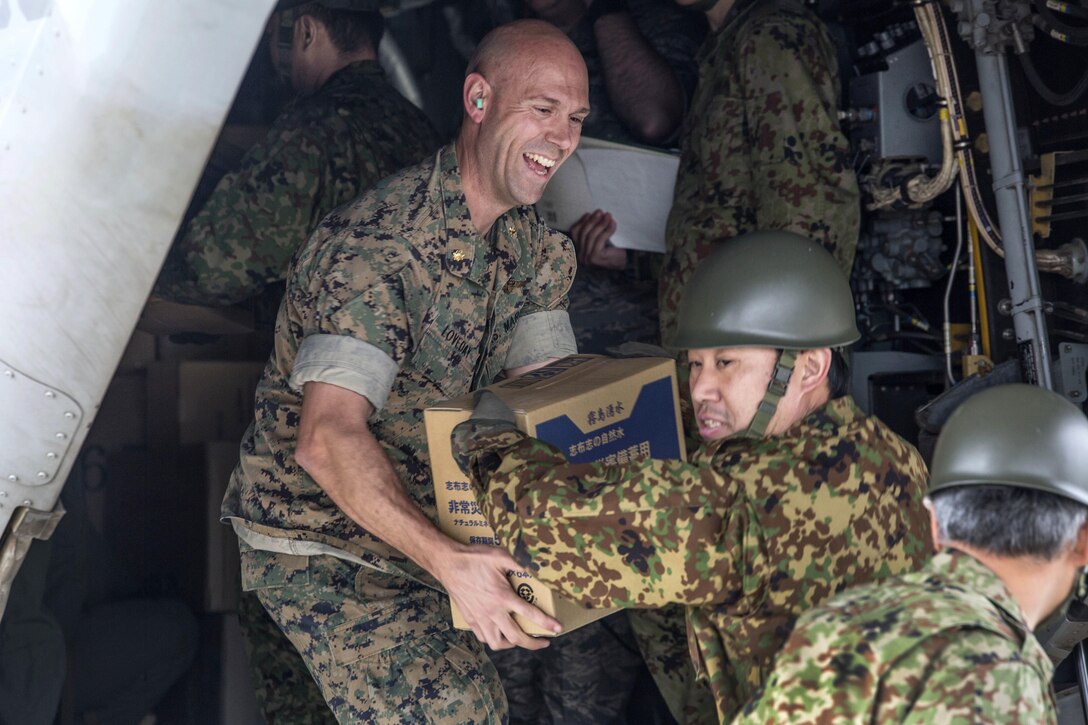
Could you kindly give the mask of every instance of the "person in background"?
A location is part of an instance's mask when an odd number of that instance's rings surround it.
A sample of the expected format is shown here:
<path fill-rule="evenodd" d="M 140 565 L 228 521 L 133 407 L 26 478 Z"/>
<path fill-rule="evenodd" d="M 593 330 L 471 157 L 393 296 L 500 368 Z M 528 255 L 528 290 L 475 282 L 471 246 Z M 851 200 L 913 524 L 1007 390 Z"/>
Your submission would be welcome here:
<path fill-rule="evenodd" d="M 530 0 L 526 4 L 533 15 L 552 23 L 569 35 L 582 53 L 589 71 L 591 114 L 583 131 L 587 136 L 625 144 L 640 144 L 664 148 L 677 146 L 681 124 L 698 80 L 696 52 L 705 34 L 705 21 L 695 12 L 663 0 Z M 657 343 L 658 333 L 656 289 L 661 255 L 625 250 L 610 243 L 617 226 L 611 214 L 599 208 L 583 216 L 569 230 L 579 254 L 579 270 L 570 295 L 570 313 L 580 351 L 601 354 L 625 341 Z"/>
<path fill-rule="evenodd" d="M 377 60 L 377 49 L 385 28 L 376 0 L 280 0 L 270 22 L 272 55 L 275 66 L 299 95 L 276 119 L 264 139 L 249 149 L 237 170 L 223 177 L 209 198 L 175 240 L 153 292 L 156 296 L 173 302 L 220 306 L 244 302 L 285 279 L 292 255 L 323 217 L 397 170 L 416 163 L 438 148 L 441 142 L 424 115 L 391 85 Z"/>
<path fill-rule="evenodd" d="M 691 275 L 716 244 L 752 230 L 785 229 L 820 242 L 833 256 L 848 277 L 852 266 L 860 223 L 859 188 L 849 161 L 849 146 L 837 120 L 840 84 L 835 49 L 824 24 L 799 0 L 676 0 L 679 4 L 703 10 L 711 30 L 699 54 L 699 81 L 681 132 L 681 156 L 672 209 L 667 223 L 665 263 L 659 292 L 661 339 L 666 345 L 676 333 L 678 305 Z"/>

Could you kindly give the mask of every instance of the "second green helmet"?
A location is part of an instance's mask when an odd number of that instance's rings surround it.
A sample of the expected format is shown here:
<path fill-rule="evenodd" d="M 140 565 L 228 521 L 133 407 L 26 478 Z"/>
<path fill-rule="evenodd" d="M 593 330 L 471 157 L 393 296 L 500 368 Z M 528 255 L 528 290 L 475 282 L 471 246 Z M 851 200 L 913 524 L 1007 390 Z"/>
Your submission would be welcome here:
<path fill-rule="evenodd" d="M 1041 490 L 1088 505 L 1088 420 L 1080 409 L 1057 394 L 1038 387 L 1022 384 L 1009 384 L 988 389 L 972 397 L 957 408 L 942 429 L 934 452 L 929 489 L 930 493 L 959 486 L 1000 485 Z"/>
<path fill-rule="evenodd" d="M 732 347 L 768 347 L 799 350 L 849 345 L 860 337 L 856 324 L 853 299 L 848 280 L 831 254 L 818 244 L 800 235 L 786 231 L 761 231 L 745 234 L 717 244 L 714 250 L 701 261 L 683 293 L 679 307 L 676 334 L 667 344 L 676 349 Z"/>

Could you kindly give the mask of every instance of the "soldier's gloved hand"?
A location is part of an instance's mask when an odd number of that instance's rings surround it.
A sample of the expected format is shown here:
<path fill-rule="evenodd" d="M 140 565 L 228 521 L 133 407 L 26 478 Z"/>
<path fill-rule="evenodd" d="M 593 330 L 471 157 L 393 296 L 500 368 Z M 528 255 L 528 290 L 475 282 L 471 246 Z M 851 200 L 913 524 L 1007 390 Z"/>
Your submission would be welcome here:
<path fill-rule="evenodd" d="M 481 390 L 476 392 L 474 408 L 469 420 L 481 422 L 485 421 L 491 424 L 496 428 L 504 428 L 515 429 L 515 416 L 513 411 L 499 396 L 488 390 Z"/>
<path fill-rule="evenodd" d="M 675 359 L 675 355 L 664 348 L 657 345 L 633 341 L 627 341 L 619 345 L 606 348 L 606 352 L 613 357 L 622 358 L 653 357 L 659 357 Z"/>

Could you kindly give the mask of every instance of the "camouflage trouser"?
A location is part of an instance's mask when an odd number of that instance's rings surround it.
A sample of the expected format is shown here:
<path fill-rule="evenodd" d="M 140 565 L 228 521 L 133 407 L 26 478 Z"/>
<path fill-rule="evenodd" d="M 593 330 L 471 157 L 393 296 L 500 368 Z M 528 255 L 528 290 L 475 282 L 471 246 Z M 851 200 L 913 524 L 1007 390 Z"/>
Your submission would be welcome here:
<path fill-rule="evenodd" d="M 267 725 L 335 725 L 336 718 L 326 704 L 325 699 L 298 652 L 266 611 L 255 593 L 251 591 L 243 591 L 239 601 L 238 616 L 245 640 L 258 703 Z"/>
<path fill-rule="evenodd" d="M 696 680 L 688 642 L 684 606 L 674 604 L 661 609 L 629 610 L 628 617 L 638 645 L 657 686 L 677 722 L 688 725 L 708 725 L 719 722 L 713 697 L 706 683 Z"/>
<path fill-rule="evenodd" d="M 495 725 L 506 720 L 506 702 L 494 667 L 472 635 L 452 629 L 444 595 L 409 579 L 387 575 L 329 556 L 298 556 L 251 550 L 242 554 L 242 587 L 256 591 L 260 601 L 299 652 L 340 723 L 466 723 Z"/>
<path fill-rule="evenodd" d="M 641 658 L 625 616 L 621 613 L 592 623 L 552 640 L 548 648 L 536 652 L 517 648 L 490 653 L 499 671 L 510 706 L 511 724 L 551 724 L 594 725 L 618 721 L 623 717 L 641 664 Z"/>

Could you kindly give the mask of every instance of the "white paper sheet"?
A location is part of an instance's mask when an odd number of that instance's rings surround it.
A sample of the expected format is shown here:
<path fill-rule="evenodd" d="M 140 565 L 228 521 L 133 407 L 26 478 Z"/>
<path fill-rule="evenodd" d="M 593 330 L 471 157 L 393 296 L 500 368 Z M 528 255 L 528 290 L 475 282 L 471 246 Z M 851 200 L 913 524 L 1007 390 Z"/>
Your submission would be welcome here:
<path fill-rule="evenodd" d="M 616 221 L 617 229 L 611 240 L 616 247 L 663 253 L 665 249 L 665 227 L 672 199 L 679 156 L 670 153 L 584 138 L 577 152 L 563 164 L 549 183 L 537 207 L 547 223 L 555 228 L 565 231 L 584 214 L 599 208 L 611 214 Z"/>

